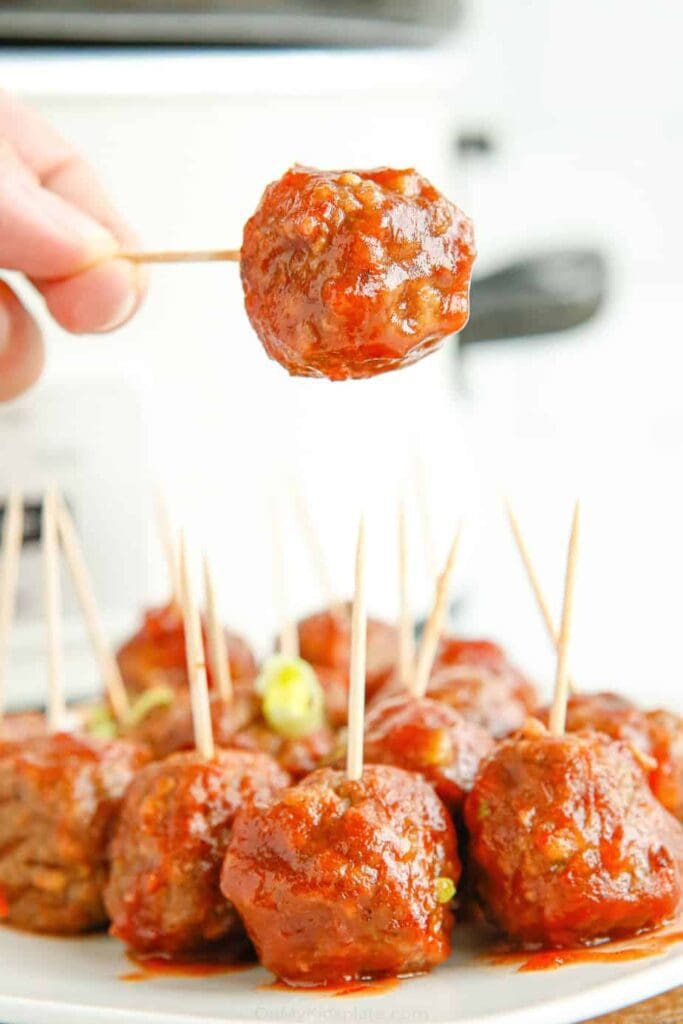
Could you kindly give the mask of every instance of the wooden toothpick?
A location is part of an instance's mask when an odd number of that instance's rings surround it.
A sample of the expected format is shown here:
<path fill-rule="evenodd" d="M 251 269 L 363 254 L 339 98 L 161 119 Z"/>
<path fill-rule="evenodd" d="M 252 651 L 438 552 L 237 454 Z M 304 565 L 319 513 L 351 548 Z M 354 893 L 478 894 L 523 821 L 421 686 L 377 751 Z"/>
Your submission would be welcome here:
<path fill-rule="evenodd" d="M 63 727 L 66 711 L 63 681 L 63 652 L 61 630 L 61 591 L 59 575 L 59 547 L 56 514 L 56 492 L 51 488 L 45 493 L 42 509 L 42 547 L 43 569 L 43 589 L 46 623 L 48 690 L 47 721 L 49 732 L 53 733 L 58 731 Z"/>
<path fill-rule="evenodd" d="M 273 588 L 276 610 L 279 626 L 279 650 L 285 657 L 296 658 L 299 654 L 299 642 L 297 625 L 291 615 L 288 605 L 288 589 L 286 584 L 282 535 L 279 518 L 279 507 L 273 499 L 271 510 Z"/>
<path fill-rule="evenodd" d="M 217 250 L 171 250 L 128 252 L 120 253 L 118 258 L 141 264 L 166 263 L 204 262 L 226 261 L 233 262 L 240 262 L 240 249 L 219 249 Z"/>
<path fill-rule="evenodd" d="M 559 631 L 556 626 L 530 555 L 529 549 L 523 534 L 517 517 L 508 499 L 504 499 L 505 508 L 509 522 L 522 563 L 533 592 L 548 635 L 556 651 L 559 643 Z M 570 674 L 569 679 L 570 692 L 578 692 L 577 684 Z"/>
<path fill-rule="evenodd" d="M 115 655 L 106 635 L 79 537 L 74 522 L 66 504 L 61 496 L 56 496 L 55 502 L 58 533 L 93 650 L 115 717 L 119 723 L 124 723 L 129 711 L 130 703 Z"/>
<path fill-rule="evenodd" d="M 186 661 L 189 683 L 195 744 L 197 751 L 206 760 L 211 760 L 215 754 L 207 676 L 200 615 L 195 599 L 191 579 L 188 569 L 185 542 L 181 535 L 180 546 L 180 573 L 183 617 L 185 638 Z"/>
<path fill-rule="evenodd" d="M 349 780 L 358 780 L 362 777 L 363 763 L 367 631 L 367 616 L 365 586 L 365 533 L 364 522 L 361 517 L 358 532 L 355 566 L 355 582 L 351 629 L 350 674 L 348 705 L 348 739 L 346 772 Z"/>
<path fill-rule="evenodd" d="M 408 570 L 408 559 L 405 504 L 403 500 L 399 501 L 398 519 L 399 573 L 399 654 L 398 658 L 399 680 L 404 688 L 409 688 L 412 680 L 415 667 L 415 653 L 414 624 L 410 604 Z"/>
<path fill-rule="evenodd" d="M 180 584 L 179 577 L 178 556 L 174 537 L 170 522 L 166 500 L 162 492 L 158 489 L 155 495 L 155 508 L 157 529 L 166 564 L 173 603 L 180 607 Z"/>
<path fill-rule="evenodd" d="M 6 506 L 2 534 L 2 554 L 0 566 L 0 724 L 4 715 L 6 699 L 6 678 L 9 642 L 15 611 L 19 567 L 23 536 L 24 503 L 21 491 L 17 489 L 11 489 Z"/>
<path fill-rule="evenodd" d="M 433 605 L 425 626 L 418 652 L 416 669 L 411 689 L 415 697 L 425 697 L 430 676 L 444 624 L 447 606 L 450 581 L 455 564 L 461 536 L 461 526 L 459 525 L 454 535 L 445 565 L 437 580 Z"/>
<path fill-rule="evenodd" d="M 218 694 L 223 702 L 230 703 L 233 698 L 233 689 L 230 666 L 228 646 L 224 629 L 218 615 L 214 582 L 208 559 L 205 554 L 203 561 L 206 620 L 210 663 L 215 680 Z"/>
<path fill-rule="evenodd" d="M 580 508 L 578 501 L 575 507 L 568 549 L 564 590 L 563 606 L 557 653 L 557 665 L 553 701 L 549 718 L 549 729 L 554 736 L 561 736 L 565 730 L 568 693 L 568 657 L 572 617 L 576 563 L 578 554 Z"/>

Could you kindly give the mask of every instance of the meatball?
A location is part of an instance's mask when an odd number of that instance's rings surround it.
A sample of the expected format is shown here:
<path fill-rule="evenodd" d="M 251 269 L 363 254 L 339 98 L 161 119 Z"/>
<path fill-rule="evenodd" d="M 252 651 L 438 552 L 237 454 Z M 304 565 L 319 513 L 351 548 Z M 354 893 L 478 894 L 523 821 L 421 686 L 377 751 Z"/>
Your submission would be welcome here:
<path fill-rule="evenodd" d="M 504 737 L 521 728 L 527 717 L 536 709 L 538 702 L 535 688 L 509 660 L 502 648 L 492 642 L 480 640 L 468 640 L 446 635 L 440 642 L 428 684 L 427 694 L 431 699 L 450 705 L 466 719 L 480 726 L 496 738 Z M 394 674 L 376 695 L 374 700 L 378 702 L 405 691 L 400 679 Z"/>
<path fill-rule="evenodd" d="M 548 734 L 538 722 L 521 735 L 503 742 L 485 763 L 465 804 L 465 818 L 470 834 L 470 858 L 479 895 L 489 918 L 522 945 L 564 947 L 627 936 L 662 924 L 675 914 L 683 893 L 683 828 L 653 797 L 631 746 L 588 731 L 556 737 Z"/>
<path fill-rule="evenodd" d="M 469 283 L 475 252 L 473 229 L 467 217 L 415 170 L 323 171 L 297 166 L 268 186 L 253 216 L 246 222 L 241 250 L 241 272 L 248 318 L 270 357 L 281 363 L 292 375 L 338 379 L 370 377 L 414 362 L 435 349 L 444 337 L 463 329 L 469 314 Z"/>
<path fill-rule="evenodd" d="M 663 710 L 645 711 L 650 743 L 648 751 L 656 763 L 649 773 L 649 782 L 654 793 L 664 806 L 680 820 L 683 821 L 683 719 L 680 715 Z"/>
<path fill-rule="evenodd" d="M 127 733 L 130 737 L 147 744 L 156 759 L 164 758 L 177 751 L 192 749 L 194 745 L 194 729 L 189 691 L 178 691 L 170 705 L 162 705 L 154 708 Z M 251 688 L 236 686 L 233 701 L 227 703 L 215 693 L 210 697 L 210 706 L 213 738 L 217 745 L 224 747 L 232 746 L 235 735 L 251 723 L 258 714 L 258 699 Z"/>
<path fill-rule="evenodd" d="M 145 614 L 142 626 L 118 651 L 117 656 L 120 669 L 128 692 L 133 697 L 151 687 L 163 684 L 174 689 L 185 689 L 188 685 L 183 622 L 181 612 L 174 603 L 159 608 L 150 610 Z M 246 642 L 240 636 L 226 632 L 231 673 L 234 680 L 252 679 L 257 673 L 256 661 Z M 210 686 L 212 681 L 209 665 L 208 672 Z"/>
<path fill-rule="evenodd" d="M 333 687 L 337 690 L 333 706 L 340 709 L 339 688 L 342 684 L 347 692 L 351 642 L 351 608 L 349 604 L 335 609 L 326 609 L 311 615 L 299 622 L 298 631 L 300 657 L 312 665 L 325 689 Z M 396 664 L 398 648 L 398 635 L 395 626 L 375 618 L 369 618 L 367 624 L 366 687 L 369 696 L 373 695 L 389 678 Z M 337 710 L 336 718 L 341 719 L 341 713 Z M 339 724 L 345 724 L 345 717 Z"/>
<path fill-rule="evenodd" d="M 153 763 L 140 772 L 128 790 L 111 846 L 111 872 L 104 897 L 113 933 L 137 951 L 173 954 L 196 951 L 223 940 L 236 939 L 243 934 L 235 909 L 221 895 L 219 885 L 220 870 L 236 811 L 256 798 L 265 799 L 289 783 L 289 777 L 265 754 L 228 750 L 217 752 L 214 760 L 204 760 L 194 751 L 179 753 L 162 762 Z"/>
<path fill-rule="evenodd" d="M 149 760 L 145 749 L 124 741 L 105 741 L 61 732 L 4 745 L 0 751 L 0 902 L 6 922 L 33 931 L 60 934 L 80 933 L 105 926 L 107 917 L 102 899 L 107 872 L 107 844 L 125 791 L 134 774 Z"/>
<path fill-rule="evenodd" d="M 439 798 L 421 776 L 385 765 L 369 765 L 359 781 L 349 781 L 344 772 L 322 767 L 268 803 L 260 802 L 237 816 L 222 873 L 221 890 L 235 905 L 264 966 L 291 985 L 307 986 L 339 983 L 343 981 L 422 972 L 442 962 L 449 955 L 452 914 L 448 904 L 460 874 L 452 822 Z"/>
<path fill-rule="evenodd" d="M 495 743 L 488 733 L 476 724 L 468 721 L 456 711 L 447 705 L 425 698 L 420 699 L 408 696 L 397 696 L 372 708 L 367 715 L 365 727 L 364 757 L 367 763 L 390 764 L 422 774 L 435 788 L 439 796 L 452 811 L 460 808 L 466 794 L 472 788 L 481 760 L 491 752 Z"/>
<path fill-rule="evenodd" d="M 629 742 L 644 754 L 652 758 L 652 765 L 646 767 L 651 788 L 662 804 L 678 818 L 683 820 L 683 719 L 677 714 L 663 710 L 643 711 L 622 696 L 609 692 L 572 694 L 568 703 L 566 729 L 573 732 L 588 728 L 604 733 L 612 738 Z M 548 713 L 546 709 L 541 716 L 546 721 Z"/>
<path fill-rule="evenodd" d="M 496 738 L 503 738 L 521 728 L 531 711 L 526 694 L 521 693 L 515 679 L 481 668 L 455 665 L 438 668 L 432 675 L 428 683 L 427 694 L 431 699 L 447 704 L 455 709 L 467 720 L 477 724 Z"/>
<path fill-rule="evenodd" d="M 263 719 L 258 719 L 232 737 L 231 745 L 238 749 L 253 750 L 261 750 L 277 760 L 281 767 L 296 780 L 301 779 L 320 766 L 330 760 L 337 747 L 336 735 L 327 725 L 316 729 L 306 736 L 294 739 L 282 737 L 272 730 Z"/>
<path fill-rule="evenodd" d="M 47 727 L 45 715 L 39 711 L 24 711 L 5 714 L 0 723 L 0 744 L 11 743 L 45 735 Z"/>

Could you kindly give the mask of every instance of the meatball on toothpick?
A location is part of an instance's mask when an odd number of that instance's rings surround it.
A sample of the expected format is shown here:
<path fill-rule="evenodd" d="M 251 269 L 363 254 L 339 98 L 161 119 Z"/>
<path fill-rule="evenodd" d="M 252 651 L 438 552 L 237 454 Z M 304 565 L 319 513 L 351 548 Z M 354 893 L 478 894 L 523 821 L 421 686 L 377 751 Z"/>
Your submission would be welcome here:
<path fill-rule="evenodd" d="M 489 919 L 522 946 L 563 947 L 628 936 L 663 924 L 675 915 L 683 895 L 683 828 L 652 795 L 643 772 L 642 755 L 629 744 L 592 731 L 565 733 L 568 686 L 568 654 L 574 572 L 578 539 L 578 506 L 574 519 L 568 557 L 563 616 L 559 632 L 555 694 L 549 717 L 549 730 L 533 720 L 519 735 L 504 741 L 484 763 L 464 808 L 470 836 L 469 854 L 479 896 Z"/>
<path fill-rule="evenodd" d="M 2 744 L 0 751 L 0 905 L 6 922 L 31 931 L 70 934 L 101 928 L 107 923 L 103 894 L 107 873 L 107 847 L 125 790 L 138 769 L 149 759 L 144 749 L 126 741 L 100 739 L 63 732 L 64 708 L 60 630 L 57 525 L 58 499 L 52 490 L 45 496 L 42 535 L 48 647 L 49 687 L 48 716 L 49 734 Z"/>
<path fill-rule="evenodd" d="M 263 965 L 292 986 L 334 985 L 350 980 L 423 972 L 448 957 L 453 916 L 449 907 L 460 873 L 453 826 L 446 810 L 430 786 L 418 775 L 387 765 L 363 765 L 363 719 L 365 676 L 366 615 L 364 587 L 364 538 L 361 526 L 357 547 L 355 596 L 352 614 L 348 746 L 346 771 L 323 767 L 269 801 L 258 801 L 237 816 L 222 873 L 222 892 L 236 905 Z"/>
<path fill-rule="evenodd" d="M 234 907 L 221 894 L 219 884 L 220 869 L 237 809 L 255 799 L 268 797 L 290 781 L 274 760 L 262 753 L 219 749 L 214 746 L 200 616 L 195 602 L 184 550 L 181 544 L 180 578 L 196 750 L 179 753 L 149 766 L 136 777 L 127 794 L 111 848 L 111 872 L 105 901 L 111 918 L 111 932 L 137 951 L 173 955 L 189 953 L 243 940 L 244 932 Z"/>

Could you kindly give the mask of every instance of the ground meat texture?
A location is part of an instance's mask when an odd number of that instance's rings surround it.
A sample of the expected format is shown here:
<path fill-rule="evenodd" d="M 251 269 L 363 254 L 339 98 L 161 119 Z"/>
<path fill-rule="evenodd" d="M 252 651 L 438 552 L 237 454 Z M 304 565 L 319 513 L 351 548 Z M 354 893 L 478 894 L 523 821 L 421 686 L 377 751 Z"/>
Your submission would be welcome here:
<path fill-rule="evenodd" d="M 477 724 L 496 738 L 503 738 L 521 728 L 530 713 L 529 703 L 519 691 L 515 680 L 482 668 L 455 665 L 441 667 L 435 671 L 428 682 L 427 693 L 431 699 L 447 704 L 456 710 L 469 721 Z"/>
<path fill-rule="evenodd" d="M 349 980 L 422 972 L 442 962 L 449 955 L 452 914 L 447 902 L 438 902 L 445 878 L 457 883 L 460 870 L 451 818 L 432 788 L 418 775 L 385 765 L 367 765 L 360 781 L 349 781 L 343 772 L 328 768 L 320 769 L 270 802 L 261 803 L 237 817 L 222 873 L 222 892 L 236 905 L 263 965 L 292 986 L 333 984 Z"/>
<path fill-rule="evenodd" d="M 612 738 L 627 741 L 654 760 L 647 772 L 650 786 L 661 803 L 679 819 L 683 819 L 683 719 L 677 714 L 662 710 L 644 711 L 622 696 L 610 692 L 576 693 L 569 698 L 566 729 L 573 732 L 588 728 L 604 733 Z M 549 713 L 545 710 L 541 716 L 545 722 Z"/>
<path fill-rule="evenodd" d="M 433 674 L 438 674 L 443 669 L 461 667 L 469 669 L 480 668 L 490 674 L 504 678 L 508 681 L 510 689 L 525 706 L 528 712 L 533 713 L 538 706 L 538 695 L 535 687 L 510 660 L 504 649 L 491 641 L 476 639 L 467 639 L 446 635 L 440 641 L 434 664 Z"/>
<path fill-rule="evenodd" d="M 0 751 L 0 907 L 5 921 L 31 931 L 71 935 L 104 927 L 107 917 L 102 899 L 107 872 L 107 845 L 125 790 L 135 773 L 149 759 L 145 750 L 125 741 L 106 741 L 63 733 L 57 733 L 5 745 Z"/>
<path fill-rule="evenodd" d="M 267 188 L 256 211 L 245 226 L 241 252 L 241 271 L 247 314 L 268 355 L 294 375 L 340 379 L 369 377 L 415 362 L 436 348 L 444 337 L 463 329 L 469 314 L 469 284 L 475 250 L 472 222 L 415 170 L 322 171 L 296 166 Z"/>
<path fill-rule="evenodd" d="M 117 656 L 120 669 L 128 692 L 132 697 L 154 686 L 165 685 L 175 689 L 185 689 L 188 685 L 185 650 L 184 628 L 180 611 L 174 603 L 146 612 L 141 628 L 119 649 Z M 241 637 L 226 631 L 226 636 L 231 673 L 234 680 L 253 679 L 257 671 L 256 661 L 249 647 Z M 208 672 L 210 687 L 213 681 L 209 665 Z"/>
<path fill-rule="evenodd" d="M 629 745 L 589 731 L 553 738 L 536 722 L 537 730 L 504 741 L 484 764 L 465 805 L 465 818 L 470 834 L 469 854 L 480 898 L 490 919 L 521 945 L 565 947 L 627 936 L 662 924 L 675 914 L 683 893 L 683 828 L 655 799 L 644 778 L 640 764 Z"/>
<path fill-rule="evenodd" d="M 321 610 L 298 622 L 298 631 L 300 656 L 311 664 L 319 674 L 323 685 L 329 676 L 324 670 L 334 670 L 339 673 L 334 680 L 338 687 L 342 682 L 348 690 L 348 678 L 351 642 L 351 606 L 346 604 L 338 608 Z M 373 694 L 388 680 L 396 664 L 398 647 L 398 635 L 395 626 L 370 616 L 367 626 L 366 687 L 369 697 Z"/>
<path fill-rule="evenodd" d="M 130 737 L 147 744 L 156 760 L 181 750 L 188 750 L 194 748 L 194 731 L 189 691 L 180 691 L 176 693 L 172 704 L 155 707 L 128 733 Z M 226 747 L 233 745 L 234 736 L 257 718 L 260 702 L 250 685 L 242 686 L 238 684 L 235 688 L 233 699 L 227 703 L 215 693 L 210 697 L 210 705 L 213 737 L 217 746 Z"/>
<path fill-rule="evenodd" d="M 289 778 L 268 755 L 231 750 L 217 752 L 215 758 L 207 762 L 194 751 L 179 753 L 162 762 L 155 762 L 139 773 L 127 793 L 111 847 L 111 872 L 104 899 L 111 919 L 111 932 L 137 951 L 177 954 L 196 951 L 221 942 L 239 939 L 243 933 L 235 908 L 221 896 L 219 885 L 220 870 L 236 811 L 256 798 L 265 799 L 289 783 Z"/>
<path fill-rule="evenodd" d="M 481 761 L 493 750 L 494 742 L 490 735 L 476 724 L 468 721 L 447 705 L 425 698 L 398 696 L 372 708 L 366 717 L 364 755 L 366 763 L 390 764 L 419 773 L 431 783 L 440 797 L 451 810 L 460 809 L 467 792 L 471 790 Z"/>

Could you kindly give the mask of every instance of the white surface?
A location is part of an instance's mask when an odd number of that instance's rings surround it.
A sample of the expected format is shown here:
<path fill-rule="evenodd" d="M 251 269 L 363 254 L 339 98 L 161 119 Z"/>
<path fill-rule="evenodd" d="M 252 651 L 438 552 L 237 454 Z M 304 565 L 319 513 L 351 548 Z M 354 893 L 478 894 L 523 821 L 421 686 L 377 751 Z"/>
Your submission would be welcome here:
<path fill-rule="evenodd" d="M 217 1020 L 236 1022 L 292 1022 L 314 1024 L 322 1020 L 334 1024 L 370 1020 L 378 1024 L 570 1024 L 639 1001 L 680 983 L 683 973 L 683 952 L 672 949 L 662 957 L 632 962 L 573 965 L 550 971 L 519 973 L 511 966 L 486 965 L 477 954 L 477 945 L 466 929 L 454 933 L 459 948 L 450 961 L 427 976 L 408 980 L 384 993 L 339 997 L 266 988 L 273 977 L 260 968 L 194 979 L 180 976 L 159 976 L 136 982 L 122 980 L 121 976 L 136 970 L 115 940 L 101 937 L 66 941 L 0 930 L 0 1019 L 6 1024 L 121 1024 L 195 1024 Z"/>

